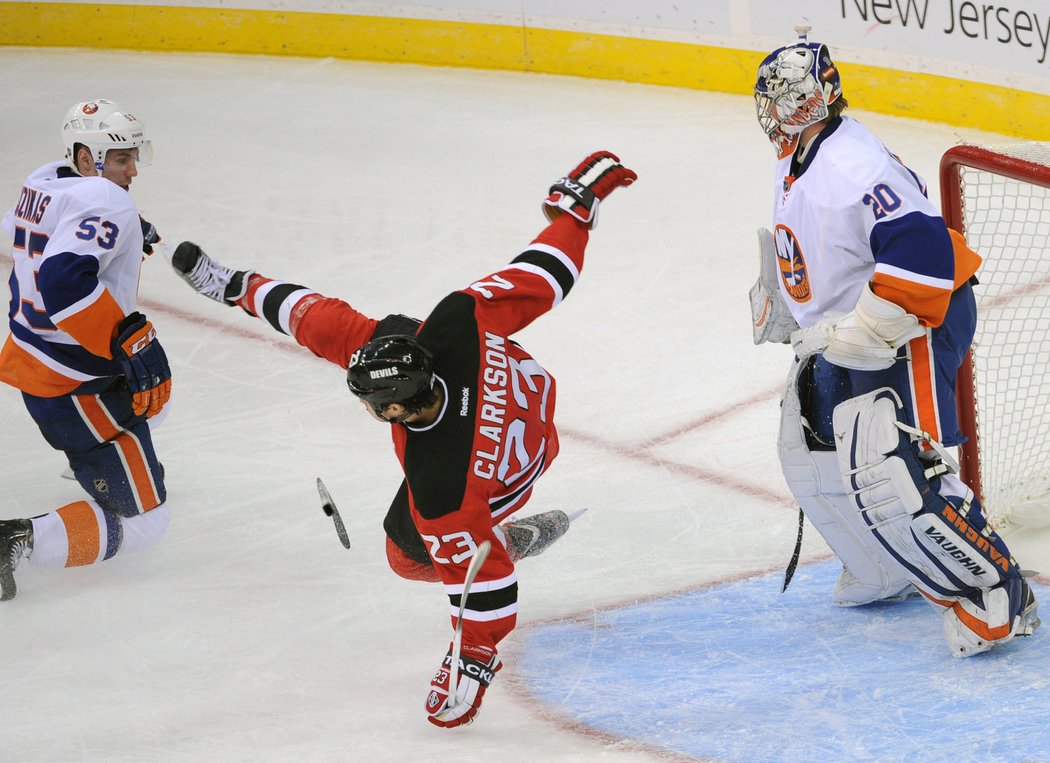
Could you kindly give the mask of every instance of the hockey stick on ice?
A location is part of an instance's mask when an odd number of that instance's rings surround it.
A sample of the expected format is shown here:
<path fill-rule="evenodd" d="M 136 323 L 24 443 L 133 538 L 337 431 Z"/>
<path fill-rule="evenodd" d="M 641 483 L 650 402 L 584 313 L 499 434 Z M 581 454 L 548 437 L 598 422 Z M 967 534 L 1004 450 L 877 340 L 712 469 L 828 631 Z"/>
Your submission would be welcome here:
<path fill-rule="evenodd" d="M 485 540 L 477 548 L 467 570 L 460 599 L 457 621 L 450 654 L 448 706 L 446 712 L 457 705 L 456 697 L 459 669 L 459 661 L 462 643 L 463 617 L 469 593 L 469 589 L 488 556 L 491 549 L 491 541 Z"/>
<path fill-rule="evenodd" d="M 321 478 L 317 478 L 316 484 L 322 503 L 322 509 L 326 515 L 332 518 L 339 540 L 346 549 L 350 549 L 350 541 L 344 524 L 332 498 Z"/>
<path fill-rule="evenodd" d="M 800 506 L 799 511 L 799 523 L 797 536 L 793 554 L 786 569 L 781 591 L 781 593 L 784 593 L 792 579 L 800 558 L 801 549 L 803 537 L 804 523 L 805 516 L 803 511 Z"/>

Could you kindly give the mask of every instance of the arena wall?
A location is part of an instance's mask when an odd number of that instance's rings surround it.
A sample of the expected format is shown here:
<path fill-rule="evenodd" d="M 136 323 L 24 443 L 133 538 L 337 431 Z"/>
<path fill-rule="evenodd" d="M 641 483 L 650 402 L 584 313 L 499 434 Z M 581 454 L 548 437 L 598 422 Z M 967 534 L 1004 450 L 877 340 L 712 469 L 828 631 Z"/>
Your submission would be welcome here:
<path fill-rule="evenodd" d="M 580 0 L 569 4 L 563 0 L 412 0 L 396 3 L 372 3 L 347 0 L 118 0 L 105 4 L 76 1 L 0 2 L 0 45 L 37 46 L 331 57 L 359 60 L 524 71 L 607 79 L 744 94 L 750 93 L 757 65 L 764 53 L 793 39 L 796 23 L 812 25 L 811 38 L 827 42 L 842 71 L 846 94 L 853 107 L 1042 140 L 1050 140 L 1050 9 L 1037 0 L 791 0 Z"/>

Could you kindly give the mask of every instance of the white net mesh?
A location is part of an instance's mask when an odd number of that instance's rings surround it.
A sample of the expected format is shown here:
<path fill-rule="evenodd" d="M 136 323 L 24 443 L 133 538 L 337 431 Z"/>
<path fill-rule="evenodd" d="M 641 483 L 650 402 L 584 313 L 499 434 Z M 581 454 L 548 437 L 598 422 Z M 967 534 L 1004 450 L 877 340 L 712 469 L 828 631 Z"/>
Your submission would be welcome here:
<path fill-rule="evenodd" d="M 1050 525 L 1050 186 L 1050 143 L 1028 143 L 993 149 L 995 153 L 1044 165 L 1044 175 L 1021 181 L 986 170 L 966 166 L 961 169 L 964 228 L 969 245 L 984 257 L 984 263 L 978 274 L 980 285 L 975 288 L 980 316 L 974 349 L 978 436 L 985 507 L 994 524 Z"/>

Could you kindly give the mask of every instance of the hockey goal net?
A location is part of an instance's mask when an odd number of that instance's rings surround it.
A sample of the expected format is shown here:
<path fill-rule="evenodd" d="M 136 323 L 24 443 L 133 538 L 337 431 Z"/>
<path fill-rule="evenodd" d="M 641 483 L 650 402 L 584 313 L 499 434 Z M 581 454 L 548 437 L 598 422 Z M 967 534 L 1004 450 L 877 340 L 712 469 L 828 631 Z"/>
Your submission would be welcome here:
<path fill-rule="evenodd" d="M 984 257 L 976 290 L 979 319 L 973 346 L 959 373 L 957 388 L 961 425 L 969 441 L 961 448 L 962 477 L 980 497 L 994 526 L 1050 526 L 1050 143 L 1023 143 L 1008 147 L 988 148 L 966 145 L 954 147 L 943 155 L 940 170 L 942 211 L 949 226 L 964 233 L 970 246 Z"/>

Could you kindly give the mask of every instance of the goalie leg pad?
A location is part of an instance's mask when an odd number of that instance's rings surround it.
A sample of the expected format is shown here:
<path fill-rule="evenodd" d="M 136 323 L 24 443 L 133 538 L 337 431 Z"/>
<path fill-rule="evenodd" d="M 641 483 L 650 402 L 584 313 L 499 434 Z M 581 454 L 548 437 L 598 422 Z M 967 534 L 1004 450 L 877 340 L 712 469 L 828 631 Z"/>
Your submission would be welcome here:
<path fill-rule="evenodd" d="M 845 568 L 833 591 L 833 602 L 840 606 L 857 606 L 881 600 L 900 598 L 905 591 L 910 590 L 910 581 L 903 573 L 899 565 L 869 531 L 858 513 L 854 510 L 844 491 L 836 457 L 833 451 L 810 450 L 806 437 L 798 385 L 808 362 L 796 360 L 789 376 L 783 399 L 778 448 L 783 473 L 791 491 L 807 517 L 839 558 Z"/>
<path fill-rule="evenodd" d="M 965 656 L 986 650 L 1038 625 L 1034 598 L 1002 539 L 986 524 L 979 503 L 962 483 L 949 475 L 928 479 L 928 464 L 919 459 L 913 440 L 915 430 L 900 422 L 903 410 L 899 396 L 887 387 L 839 404 L 833 416 L 840 464 L 846 491 L 871 531 L 907 571 L 914 585 L 934 604 L 944 608 L 943 632 L 954 655 Z"/>
<path fill-rule="evenodd" d="M 970 491 L 956 504 L 935 491 L 909 434 L 900 422 L 904 410 L 899 396 L 890 388 L 883 388 L 837 405 L 833 416 L 839 461 L 846 490 L 868 527 L 930 592 L 942 596 L 958 596 L 973 588 L 989 588 L 1017 574 L 1004 542 L 982 522 L 972 524 L 965 519 L 971 511 L 981 513 Z"/>

